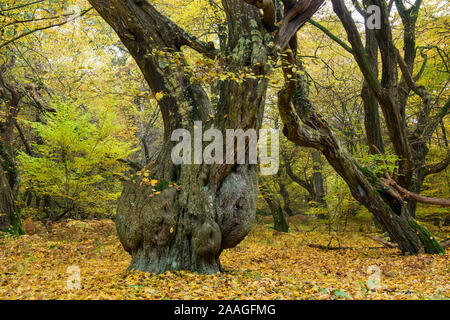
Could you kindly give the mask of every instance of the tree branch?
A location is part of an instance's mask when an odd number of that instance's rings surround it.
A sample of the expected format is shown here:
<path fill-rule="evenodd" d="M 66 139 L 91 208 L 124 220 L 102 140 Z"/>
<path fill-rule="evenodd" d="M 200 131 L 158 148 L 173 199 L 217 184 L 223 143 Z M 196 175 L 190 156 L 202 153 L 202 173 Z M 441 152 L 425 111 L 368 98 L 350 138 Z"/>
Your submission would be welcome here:
<path fill-rule="evenodd" d="M 444 170 L 449 166 L 450 162 L 450 150 L 447 150 L 447 157 L 438 163 L 434 164 L 430 164 L 425 167 L 425 176 L 438 173 L 443 171 Z"/>
<path fill-rule="evenodd" d="M 120 158 L 122 159 L 117 159 L 117 161 L 122 163 L 126 164 L 136 171 L 141 171 L 139 170 L 143 169 L 143 166 L 137 162 L 128 159 L 124 159 Z"/>
<path fill-rule="evenodd" d="M 395 48 L 396 56 L 399 66 L 405 81 L 409 88 L 412 90 L 423 99 L 428 95 L 428 93 L 424 86 L 417 86 L 417 85 L 411 74 L 407 65 L 400 53 L 398 49 Z"/>
<path fill-rule="evenodd" d="M 275 27 L 276 19 L 276 11 L 274 3 L 272 0 L 242 0 L 245 2 L 258 8 L 263 10 L 263 21 L 266 27 L 267 27 L 269 31 L 273 31 L 277 28 Z"/>
<path fill-rule="evenodd" d="M 400 186 L 393 180 L 391 179 L 380 178 L 385 184 L 390 186 L 400 193 L 400 194 L 404 199 L 426 204 L 443 206 L 446 207 L 450 207 L 450 199 L 433 198 L 424 196 L 411 192 Z"/>
<path fill-rule="evenodd" d="M 330 38 L 337 43 L 342 47 L 348 52 L 353 55 L 353 52 L 352 48 L 343 41 L 336 36 L 330 31 L 325 27 L 319 23 L 312 19 L 310 19 L 309 22 L 311 24 L 320 30 L 324 33 Z"/>
<path fill-rule="evenodd" d="M 70 19 L 68 19 L 60 23 L 50 25 L 34 29 L 27 32 L 21 34 L 1 44 L 0 43 L 0 48 L 4 47 L 22 38 L 32 34 L 36 32 L 41 31 L 52 28 L 64 25 L 70 22 L 75 20 L 80 17 L 81 17 L 93 9 L 92 7 L 86 10 L 85 10 L 78 15 Z"/>
<path fill-rule="evenodd" d="M 276 37 L 275 43 L 279 48 L 282 53 L 286 48 L 293 37 L 302 26 L 311 19 L 311 18 L 323 4 L 325 0 L 304 0 L 299 2 L 298 2 L 291 8 L 287 12 L 285 6 L 285 17 Z"/>
<path fill-rule="evenodd" d="M 358 1 L 359 0 L 352 0 L 352 2 L 355 8 L 361 16 L 365 18 L 366 14 L 366 13 L 360 5 Z"/>
<path fill-rule="evenodd" d="M 40 3 L 46 1 L 44 0 L 37 0 L 39 1 L 35 1 L 28 3 L 24 4 L 9 8 L 0 10 L 0 14 L 4 14 L 2 13 L 6 12 L 23 8 L 27 6 L 28 6 Z"/>
<path fill-rule="evenodd" d="M 29 144 L 25 137 L 25 136 L 20 126 L 17 122 L 15 122 L 15 126 L 19 134 L 20 138 L 21 139 L 26 151 L 28 155 L 33 156 L 33 153 Z"/>

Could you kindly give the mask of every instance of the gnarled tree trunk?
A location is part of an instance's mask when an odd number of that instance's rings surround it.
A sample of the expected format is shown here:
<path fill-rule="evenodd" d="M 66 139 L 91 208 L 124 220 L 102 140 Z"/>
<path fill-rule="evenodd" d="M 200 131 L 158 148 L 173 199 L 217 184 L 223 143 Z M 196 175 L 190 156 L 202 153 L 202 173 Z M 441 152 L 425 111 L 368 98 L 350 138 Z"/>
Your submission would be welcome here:
<path fill-rule="evenodd" d="M 247 164 L 212 164 L 175 165 L 171 160 L 171 152 L 175 143 L 169 140 L 174 129 L 184 128 L 194 136 L 194 121 L 202 121 L 205 130 L 214 127 L 224 133 L 226 129 L 260 129 L 268 80 L 263 76 L 269 71 L 266 66 L 272 37 L 268 33 L 261 20 L 257 8 L 236 0 L 224 0 L 223 4 L 227 17 L 229 34 L 226 49 L 219 58 L 229 71 L 240 75 L 244 69 L 254 74 L 254 78 L 244 79 L 242 83 L 229 79 L 219 82 L 220 98 L 216 104 L 212 104 L 201 84 L 191 79 L 191 74 L 184 69 L 187 65 L 180 47 L 189 46 L 208 57 L 213 58 L 218 55 L 212 43 L 204 43 L 187 33 L 161 14 L 148 1 L 119 1 L 89 0 L 104 19 L 111 25 L 136 61 L 153 92 L 164 94 L 159 102 L 165 130 L 163 147 L 154 166 L 146 168 L 151 179 L 159 180 L 165 187 L 156 192 L 142 175 L 125 184 L 123 192 L 118 202 L 117 217 L 117 232 L 124 247 L 132 256 L 131 268 L 158 273 L 168 270 L 190 270 L 205 273 L 213 273 L 221 270 L 219 256 L 222 250 L 237 245 L 249 232 L 256 213 L 257 178 L 255 166 Z M 167 186 L 176 182 L 176 188 Z"/>
<path fill-rule="evenodd" d="M 168 270 L 188 270 L 211 273 L 220 270 L 219 256 L 222 250 L 236 245 L 247 235 L 254 219 L 257 188 L 256 168 L 248 164 L 175 165 L 169 160 L 174 143 L 169 140 L 174 129 L 184 128 L 192 134 L 195 129 L 193 125 L 194 121 L 202 121 L 205 130 L 214 126 L 223 132 L 227 129 L 260 129 L 267 87 L 268 55 L 279 49 L 283 50 L 296 32 L 318 9 L 324 0 L 315 0 L 290 6 L 295 12 L 290 19 L 283 21 L 275 38 L 268 31 L 276 30 L 277 11 L 272 1 L 236 0 L 222 0 L 228 27 L 227 44 L 221 43 L 221 53 L 216 50 L 213 43 L 205 43 L 189 34 L 160 13 L 147 0 L 88 0 L 116 32 L 139 66 L 152 91 L 163 96 L 158 101 L 164 124 L 164 145 L 154 166 L 149 168 L 151 178 L 160 180 L 159 184 L 168 185 L 174 182 L 181 187 L 169 187 L 155 193 L 142 176 L 126 184 L 118 205 L 117 218 L 118 235 L 124 247 L 132 256 L 131 268 L 159 273 Z M 181 46 L 188 46 L 209 58 L 217 58 L 229 73 L 252 75 L 241 82 L 227 79 L 218 83 L 220 98 L 212 103 L 201 84 L 196 82 L 185 68 L 188 64 L 181 51 Z M 258 8 L 264 12 L 262 19 Z"/>
<path fill-rule="evenodd" d="M 369 170 L 358 165 L 358 164 L 339 142 L 327 124 L 315 111 L 309 97 L 309 84 L 303 75 L 294 75 L 293 67 L 302 70 L 303 66 L 298 62 L 292 54 L 286 54 L 284 70 L 285 74 L 285 85 L 279 93 L 279 108 L 281 117 L 285 125 L 283 132 L 288 139 L 301 146 L 311 147 L 321 151 L 331 165 L 347 184 L 353 196 L 372 213 L 377 221 L 381 224 L 404 253 L 415 254 L 420 252 L 433 253 L 442 253 L 443 249 L 432 235 L 415 221 L 408 212 L 406 204 L 398 193 Z M 301 119 L 304 125 L 299 124 Z"/>

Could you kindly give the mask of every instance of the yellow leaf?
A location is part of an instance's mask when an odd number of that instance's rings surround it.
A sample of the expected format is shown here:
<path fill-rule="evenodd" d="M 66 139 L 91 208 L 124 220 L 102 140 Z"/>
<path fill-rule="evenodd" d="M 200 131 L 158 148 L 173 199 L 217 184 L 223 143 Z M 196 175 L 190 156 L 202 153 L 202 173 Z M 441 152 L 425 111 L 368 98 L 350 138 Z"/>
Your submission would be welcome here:
<path fill-rule="evenodd" d="M 156 100 L 159 101 L 164 97 L 164 93 L 162 91 L 157 93 L 156 94 Z"/>

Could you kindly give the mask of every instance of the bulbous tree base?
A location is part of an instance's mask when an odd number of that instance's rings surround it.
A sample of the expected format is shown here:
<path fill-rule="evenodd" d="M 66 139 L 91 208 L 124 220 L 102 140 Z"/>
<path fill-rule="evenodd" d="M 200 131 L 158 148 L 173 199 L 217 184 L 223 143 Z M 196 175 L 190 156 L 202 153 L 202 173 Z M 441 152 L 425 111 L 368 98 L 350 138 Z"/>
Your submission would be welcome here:
<path fill-rule="evenodd" d="M 181 190 L 169 187 L 156 195 L 151 186 L 141 184 L 141 179 L 126 183 L 123 193 L 119 201 L 116 223 L 119 238 L 124 247 L 132 256 L 130 268 L 146 272 L 161 273 L 166 271 L 187 270 L 203 273 L 215 273 L 221 270 L 219 256 L 223 249 L 233 247 L 243 240 L 250 230 L 255 217 L 256 203 L 257 177 L 254 171 L 242 166 L 238 170 L 228 175 L 216 192 L 202 181 L 190 181 L 194 176 L 198 176 L 198 170 L 185 169 Z"/>

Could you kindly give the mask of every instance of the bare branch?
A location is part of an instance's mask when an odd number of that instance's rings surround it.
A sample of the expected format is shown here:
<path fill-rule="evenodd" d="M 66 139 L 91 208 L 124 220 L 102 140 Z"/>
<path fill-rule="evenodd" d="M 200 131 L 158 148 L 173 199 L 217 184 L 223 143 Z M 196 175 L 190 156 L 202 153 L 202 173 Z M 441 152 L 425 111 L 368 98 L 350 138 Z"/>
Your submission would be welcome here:
<path fill-rule="evenodd" d="M 355 8 L 362 17 L 365 17 L 366 15 L 366 13 L 361 6 L 358 1 L 359 0 L 352 0 L 352 2 Z"/>
<path fill-rule="evenodd" d="M 380 178 L 384 183 L 392 187 L 397 191 L 398 191 L 403 198 L 407 200 L 412 200 L 421 203 L 433 205 L 437 205 L 446 207 L 450 207 L 450 199 L 433 198 L 424 196 L 411 192 L 400 186 L 393 180 L 391 179 Z"/>
<path fill-rule="evenodd" d="M 352 54 L 353 54 L 353 52 L 352 48 L 339 38 L 336 36 L 330 31 L 325 27 L 319 23 L 312 19 L 310 19 L 309 22 L 311 24 L 320 30 L 324 33 L 330 38 L 337 43 L 342 47 L 348 52 Z"/>
<path fill-rule="evenodd" d="M 406 63 L 400 53 L 398 49 L 395 48 L 397 61 L 405 81 L 409 88 L 412 90 L 424 100 L 427 95 L 429 95 L 425 87 L 421 86 L 417 86 L 417 85 L 410 72 Z"/>
<path fill-rule="evenodd" d="M 36 4 L 43 2 L 45 1 L 43 0 L 40 0 L 36 1 L 24 4 L 9 8 L 0 10 L 0 14 L 4 14 L 2 13 L 6 12 L 19 9 Z"/>
<path fill-rule="evenodd" d="M 31 30 L 27 32 L 21 34 L 1 44 L 0 43 L 0 48 L 4 47 L 22 38 L 32 34 L 36 32 L 41 31 L 52 28 L 64 25 L 72 21 L 73 21 L 89 12 L 89 11 L 93 9 L 92 7 L 88 9 L 83 11 L 78 15 L 70 19 L 64 21 L 60 23 L 49 25 Z"/>

